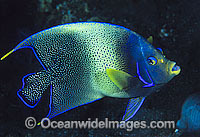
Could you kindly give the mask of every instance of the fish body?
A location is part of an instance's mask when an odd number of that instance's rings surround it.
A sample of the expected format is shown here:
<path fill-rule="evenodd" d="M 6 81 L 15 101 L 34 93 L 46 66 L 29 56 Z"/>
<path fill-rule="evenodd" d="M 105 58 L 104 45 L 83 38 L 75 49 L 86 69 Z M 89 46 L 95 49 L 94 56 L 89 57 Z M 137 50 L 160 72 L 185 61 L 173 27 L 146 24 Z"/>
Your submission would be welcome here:
<path fill-rule="evenodd" d="M 198 93 L 193 94 L 186 99 L 182 107 L 181 117 L 179 121 L 178 119 L 176 126 L 177 124 L 177 128 L 186 132 L 200 132 L 200 92 Z"/>
<path fill-rule="evenodd" d="M 136 33 L 126 28 L 116 25 L 106 23 L 90 22 L 85 22 L 81 23 L 74 23 L 57 26 L 37 33 L 24 40 L 19 44 L 10 52 L 0 59 L 3 59 L 11 53 L 22 48 L 31 48 L 44 69 L 42 71 L 27 75 L 23 79 L 23 87 L 18 91 L 18 95 L 25 104 L 30 107 L 35 107 L 39 101 L 43 93 L 50 85 L 51 88 L 50 105 L 50 110 L 47 117 L 51 118 L 68 110 L 78 106 L 92 102 L 106 96 L 122 98 L 131 98 L 127 110 L 128 115 L 124 116 L 124 120 L 130 119 L 137 111 L 144 100 L 144 98 L 153 92 L 161 85 L 166 83 L 180 73 L 180 67 L 175 64 L 177 63 L 167 60 L 160 50 L 156 49 L 145 39 Z"/>

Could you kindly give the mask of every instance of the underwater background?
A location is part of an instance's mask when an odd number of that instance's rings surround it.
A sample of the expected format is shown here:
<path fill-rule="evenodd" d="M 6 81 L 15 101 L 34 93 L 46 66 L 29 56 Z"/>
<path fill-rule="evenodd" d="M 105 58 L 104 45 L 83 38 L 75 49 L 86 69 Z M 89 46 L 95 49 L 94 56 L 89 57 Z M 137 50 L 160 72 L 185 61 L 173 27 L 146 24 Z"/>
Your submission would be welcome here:
<path fill-rule="evenodd" d="M 16 1 L 12 0 L 0 0 L 1 29 L 0 38 L 0 56 L 2 56 L 13 48 L 24 39 L 37 32 L 53 26 L 72 22 L 91 21 L 105 22 L 120 25 L 136 32 L 145 38 L 153 36 L 154 41 L 153 46 L 162 48 L 168 59 L 176 61 L 181 68 L 181 73 L 166 84 L 156 92 L 147 97 L 142 106 L 132 120 L 139 120 L 152 121 L 150 120 L 176 121 L 180 118 L 181 108 L 184 101 L 187 97 L 193 93 L 200 92 L 200 62 L 199 58 L 200 50 L 200 1 L 194 0 L 125 0 L 20 0 Z M 135 129 L 129 132 L 124 129 L 44 129 L 37 127 L 31 130 L 27 129 L 24 124 L 25 119 L 30 116 L 34 116 L 36 119 L 40 119 L 48 113 L 49 107 L 49 92 L 45 92 L 38 106 L 32 109 L 24 105 L 17 95 L 17 91 L 22 87 L 22 77 L 27 74 L 41 70 L 42 67 L 30 49 L 22 49 L 0 62 L 0 137 L 43 137 L 50 136 L 54 137 L 67 136 L 93 136 L 102 137 L 106 136 L 113 137 L 123 136 L 128 137 L 168 137 L 175 129 Z M 52 119 L 65 121 L 94 119 L 104 120 L 106 117 L 110 120 L 121 120 L 124 113 L 129 99 L 121 99 L 107 97 L 87 105 L 81 106 L 66 112 Z M 196 137 L 200 136 L 199 134 L 189 133 L 184 133 L 182 137 L 192 136 Z"/>

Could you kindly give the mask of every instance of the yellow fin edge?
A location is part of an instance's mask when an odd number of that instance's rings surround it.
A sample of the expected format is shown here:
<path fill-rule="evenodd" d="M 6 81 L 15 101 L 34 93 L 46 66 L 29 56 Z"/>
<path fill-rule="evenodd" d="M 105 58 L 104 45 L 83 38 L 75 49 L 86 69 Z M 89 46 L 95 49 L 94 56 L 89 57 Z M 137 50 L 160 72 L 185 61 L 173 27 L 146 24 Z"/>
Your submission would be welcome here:
<path fill-rule="evenodd" d="M 6 54 L 2 57 L 1 58 L 0 60 L 2 60 L 6 58 L 8 56 L 16 50 L 14 49 L 12 50 Z"/>

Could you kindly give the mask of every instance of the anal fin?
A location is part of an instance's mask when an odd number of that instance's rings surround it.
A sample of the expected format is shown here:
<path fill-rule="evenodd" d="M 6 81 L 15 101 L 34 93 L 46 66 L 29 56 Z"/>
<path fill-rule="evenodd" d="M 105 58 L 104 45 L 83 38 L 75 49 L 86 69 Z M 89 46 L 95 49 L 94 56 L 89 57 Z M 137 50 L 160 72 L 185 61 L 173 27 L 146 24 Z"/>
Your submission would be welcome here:
<path fill-rule="evenodd" d="M 134 98 L 130 99 L 128 105 L 126 109 L 125 115 L 124 115 L 122 120 L 125 121 L 127 121 L 133 117 L 137 112 L 141 106 L 144 101 L 145 97 L 137 97 L 139 98 Z"/>
<path fill-rule="evenodd" d="M 104 96 L 100 94 L 100 93 L 92 91 L 93 90 L 88 87 L 90 86 L 85 86 L 89 88 L 87 89 L 74 87 L 69 85 L 67 81 L 60 79 L 56 79 L 52 84 L 51 88 L 50 103 L 49 107 L 50 107 L 49 113 L 47 116 L 48 118 L 52 118 L 56 116 L 74 108 L 80 106 L 93 102 L 102 98 Z M 76 86 L 78 86 L 77 84 Z"/>

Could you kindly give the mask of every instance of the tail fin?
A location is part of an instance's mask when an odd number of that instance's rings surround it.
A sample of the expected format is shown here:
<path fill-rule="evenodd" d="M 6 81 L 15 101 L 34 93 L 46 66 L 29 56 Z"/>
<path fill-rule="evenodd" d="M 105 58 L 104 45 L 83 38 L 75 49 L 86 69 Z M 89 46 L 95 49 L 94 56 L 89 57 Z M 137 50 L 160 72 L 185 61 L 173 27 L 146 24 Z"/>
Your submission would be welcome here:
<path fill-rule="evenodd" d="M 20 89 L 17 93 L 17 94 L 19 97 L 23 102 L 23 103 L 29 107 L 34 108 L 38 103 L 44 91 L 50 86 L 51 78 L 52 78 L 50 74 L 47 71 L 43 70 L 43 71 L 35 73 L 29 74 L 23 77 L 23 80 L 22 78 L 23 84 L 22 89 Z"/>

